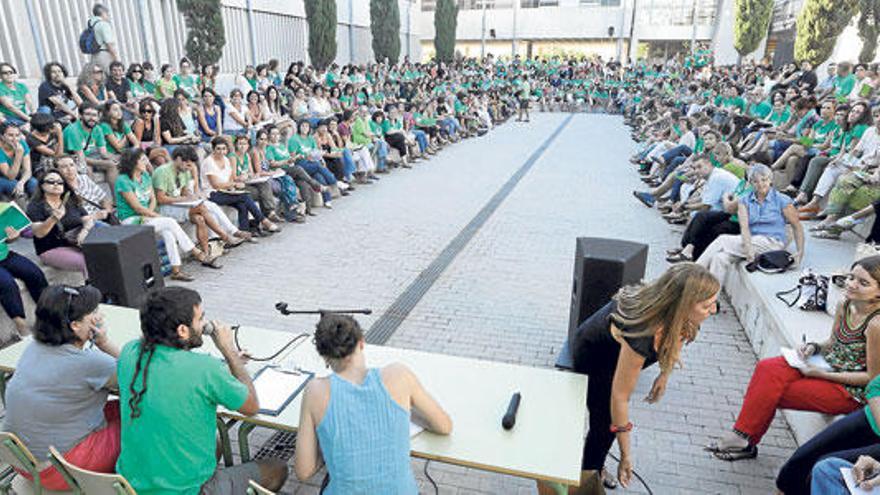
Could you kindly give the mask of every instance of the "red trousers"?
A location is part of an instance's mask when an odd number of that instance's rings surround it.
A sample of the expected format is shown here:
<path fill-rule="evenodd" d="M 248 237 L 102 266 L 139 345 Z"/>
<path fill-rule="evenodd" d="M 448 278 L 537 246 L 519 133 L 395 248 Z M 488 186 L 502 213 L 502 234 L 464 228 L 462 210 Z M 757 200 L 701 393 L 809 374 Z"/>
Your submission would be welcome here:
<path fill-rule="evenodd" d="M 750 381 L 737 421 L 733 427 L 738 431 L 748 435 L 752 444 L 758 444 L 769 428 L 777 409 L 788 409 L 817 412 L 828 414 L 844 414 L 852 412 L 861 406 L 841 384 L 822 379 L 805 377 L 800 371 L 790 366 L 782 356 L 760 360 Z"/>
<path fill-rule="evenodd" d="M 101 473 L 115 473 L 115 465 L 120 452 L 121 442 L 121 426 L 119 402 L 115 400 L 107 402 L 104 408 L 104 414 L 107 425 L 103 428 L 94 432 L 85 438 L 63 455 L 66 460 L 76 466 L 84 469 Z M 71 490 L 64 479 L 53 465 L 44 469 L 40 473 L 41 486 L 45 489 L 59 491 Z M 25 477 L 32 480 L 30 474 L 19 472 Z"/>

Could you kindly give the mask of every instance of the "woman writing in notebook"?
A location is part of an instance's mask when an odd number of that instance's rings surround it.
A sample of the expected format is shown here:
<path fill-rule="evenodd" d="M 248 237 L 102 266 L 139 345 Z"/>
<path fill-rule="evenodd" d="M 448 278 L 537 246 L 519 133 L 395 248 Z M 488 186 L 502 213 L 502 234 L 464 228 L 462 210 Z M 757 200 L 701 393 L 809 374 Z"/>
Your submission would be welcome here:
<path fill-rule="evenodd" d="M 845 298 L 836 310 L 831 335 L 825 342 L 806 342 L 797 350 L 802 360 L 820 354 L 831 367 L 831 372 L 812 367 L 795 369 L 781 356 L 761 360 L 757 364 L 732 431 L 707 447 L 719 459 L 731 461 L 757 457 L 757 445 L 768 429 L 777 409 L 794 409 L 835 415 L 856 412 L 866 403 L 866 386 L 880 371 L 880 318 L 875 317 L 880 313 L 880 256 L 872 256 L 855 262 L 846 281 Z M 818 458 L 805 454 L 816 449 L 812 440 L 799 449 L 780 474 L 778 486 L 789 494 L 792 479 L 798 478 L 785 473 L 806 470 L 797 482 L 804 483 L 811 467 Z M 873 443 L 880 442 L 875 436 Z"/>
<path fill-rule="evenodd" d="M 304 391 L 294 465 L 296 475 L 301 480 L 308 479 L 318 471 L 322 462 L 326 463 L 330 481 L 323 493 L 329 495 L 357 493 L 411 495 L 418 494 L 418 487 L 412 472 L 410 460 L 410 418 L 415 415 L 432 432 L 446 436 L 452 429 L 452 420 L 423 387 L 413 372 L 403 364 L 391 364 L 381 368 L 368 368 L 366 364 L 364 335 L 357 321 L 347 315 L 329 314 L 321 318 L 314 336 L 317 351 L 333 371 L 329 377 L 311 380 Z"/>

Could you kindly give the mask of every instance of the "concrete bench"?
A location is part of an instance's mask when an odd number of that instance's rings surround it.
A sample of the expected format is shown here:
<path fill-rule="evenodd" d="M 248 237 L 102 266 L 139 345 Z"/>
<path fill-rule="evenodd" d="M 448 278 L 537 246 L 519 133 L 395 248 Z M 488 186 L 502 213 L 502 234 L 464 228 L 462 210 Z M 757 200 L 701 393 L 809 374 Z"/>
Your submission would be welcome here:
<path fill-rule="evenodd" d="M 796 287 L 802 269 L 811 268 L 817 273 L 828 274 L 847 271 L 853 260 L 856 243 L 861 241 L 860 237 L 849 232 L 839 241 L 815 239 L 806 232 L 807 244 L 805 258 L 799 269 L 780 274 L 748 273 L 741 262 L 729 273 L 724 283 L 724 287 L 755 351 L 759 358 L 778 356 L 782 347 L 797 347 L 805 336 L 807 341 L 823 341 L 830 335 L 833 318 L 824 312 L 809 312 L 789 307 L 777 298 L 775 293 Z M 800 444 L 811 438 L 834 420 L 833 416 L 798 411 L 782 410 L 794 433 L 796 441 Z M 870 231 L 870 226 L 862 224 L 862 230 Z M 804 223 L 805 231 L 813 223 Z"/>

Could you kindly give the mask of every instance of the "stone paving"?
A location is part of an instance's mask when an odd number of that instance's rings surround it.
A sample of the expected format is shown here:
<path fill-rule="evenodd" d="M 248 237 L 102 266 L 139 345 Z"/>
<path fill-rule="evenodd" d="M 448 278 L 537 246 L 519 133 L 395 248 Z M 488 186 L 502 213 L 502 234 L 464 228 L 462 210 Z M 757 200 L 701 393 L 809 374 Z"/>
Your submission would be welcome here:
<path fill-rule="evenodd" d="M 681 235 L 629 195 L 640 183 L 626 160 L 634 146 L 618 116 L 577 115 L 440 277 L 390 339 L 387 345 L 550 368 L 566 335 L 575 237 L 592 235 L 634 240 L 650 244 L 648 278 L 665 270 L 664 252 Z M 248 325 L 300 331 L 313 329 L 314 317 L 282 318 L 271 307 L 280 299 L 297 308 L 372 307 L 374 314 L 359 319 L 367 329 L 566 118 L 563 114 L 534 114 L 531 125 L 511 122 L 485 136 L 455 145 L 428 162 L 384 177 L 379 184 L 361 188 L 304 225 L 288 225 L 283 233 L 261 241 L 259 249 L 244 247 L 225 257 L 222 271 L 193 270 L 199 279 L 191 285 L 202 293 L 209 316 Z M 632 401 L 636 469 L 656 494 L 703 493 L 771 494 L 776 471 L 796 445 L 785 422 L 777 418 L 762 445 L 760 459 L 732 464 L 714 460 L 699 447 L 731 425 L 756 359 L 735 316 L 727 308 L 705 325 L 697 341 L 684 352 L 684 368 L 675 372 L 663 401 L 650 406 L 642 402 L 657 371 L 646 371 Z M 441 494 L 535 494 L 533 481 L 432 462 L 428 466 Z M 289 481 L 283 493 L 317 493 L 320 475 L 304 484 Z M 412 461 L 424 493 L 434 493 L 423 475 L 424 461 Z M 272 432 L 257 428 L 253 444 L 260 445 Z M 617 492 L 645 493 L 637 483 L 629 490 Z"/>

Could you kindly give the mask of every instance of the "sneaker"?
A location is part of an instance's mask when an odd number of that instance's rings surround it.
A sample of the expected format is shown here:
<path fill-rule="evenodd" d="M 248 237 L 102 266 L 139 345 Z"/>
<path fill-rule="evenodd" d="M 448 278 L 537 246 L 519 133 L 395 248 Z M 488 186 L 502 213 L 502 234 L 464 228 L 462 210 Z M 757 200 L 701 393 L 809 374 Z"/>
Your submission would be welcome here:
<path fill-rule="evenodd" d="M 337 187 L 342 191 L 349 189 L 350 185 L 343 181 L 337 181 Z"/>
<path fill-rule="evenodd" d="M 325 201 L 324 204 L 324 208 L 328 209 L 332 209 L 333 208 L 332 203 L 331 201 Z"/>
<path fill-rule="evenodd" d="M 655 200 L 654 196 L 647 192 L 633 191 L 633 196 L 646 206 L 650 208 L 654 207 Z"/>

